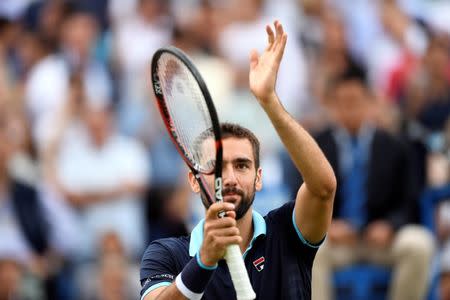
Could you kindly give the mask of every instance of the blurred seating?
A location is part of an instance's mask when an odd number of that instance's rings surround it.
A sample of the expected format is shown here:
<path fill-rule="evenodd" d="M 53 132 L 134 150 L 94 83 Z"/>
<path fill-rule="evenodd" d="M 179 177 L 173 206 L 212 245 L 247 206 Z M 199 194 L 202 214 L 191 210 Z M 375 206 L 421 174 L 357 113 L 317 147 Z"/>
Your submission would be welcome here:
<path fill-rule="evenodd" d="M 357 264 L 337 270 L 334 274 L 335 298 L 337 300 L 381 300 L 386 299 L 389 285 L 391 280 L 392 274 L 391 270 L 388 268 L 365 264 Z"/>

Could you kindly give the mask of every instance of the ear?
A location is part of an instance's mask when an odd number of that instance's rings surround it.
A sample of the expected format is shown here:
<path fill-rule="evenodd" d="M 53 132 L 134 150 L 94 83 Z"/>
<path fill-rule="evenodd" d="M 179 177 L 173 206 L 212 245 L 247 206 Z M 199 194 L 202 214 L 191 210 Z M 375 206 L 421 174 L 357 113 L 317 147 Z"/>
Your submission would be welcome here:
<path fill-rule="evenodd" d="M 259 167 L 256 173 L 255 185 L 255 189 L 256 191 L 260 191 L 262 188 L 263 183 L 262 182 L 262 169 L 260 168 Z"/>
<path fill-rule="evenodd" d="M 188 179 L 191 189 L 194 193 L 199 193 L 200 191 L 200 187 L 198 182 L 194 175 L 190 170 L 188 173 Z"/>

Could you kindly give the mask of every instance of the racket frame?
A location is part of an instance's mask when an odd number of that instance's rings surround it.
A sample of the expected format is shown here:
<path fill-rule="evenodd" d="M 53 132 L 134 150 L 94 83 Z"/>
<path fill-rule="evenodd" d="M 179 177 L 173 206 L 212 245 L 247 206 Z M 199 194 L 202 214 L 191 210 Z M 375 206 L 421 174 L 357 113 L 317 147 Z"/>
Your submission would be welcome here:
<path fill-rule="evenodd" d="M 176 148 L 196 178 L 202 191 L 211 203 L 215 198 L 215 201 L 223 201 L 222 192 L 222 168 L 223 150 L 220 125 L 215 107 L 206 85 L 198 71 L 184 52 L 177 48 L 170 46 L 157 50 L 152 59 L 151 70 L 151 77 L 153 89 L 161 115 L 167 130 Z M 202 173 L 196 167 L 187 157 L 186 152 L 176 138 L 176 132 L 173 120 L 167 107 L 158 73 L 158 60 L 164 53 L 168 53 L 174 56 L 182 62 L 193 75 L 204 97 L 205 102 L 210 115 L 215 142 L 216 154 L 216 159 L 214 169 L 211 173 Z M 225 256 L 238 300 L 251 300 L 257 298 L 251 285 L 239 245 L 235 244 L 228 246 Z M 214 185 L 214 195 L 210 192 L 203 175 L 211 175 L 213 172 L 215 176 Z M 223 217 L 225 213 L 221 212 L 218 217 Z"/>
<path fill-rule="evenodd" d="M 151 69 L 152 83 L 153 89 L 157 102 L 159 110 L 163 118 L 164 123 L 170 137 L 176 148 L 196 178 L 202 191 L 208 199 L 210 203 L 223 200 L 222 193 L 223 186 L 222 181 L 222 165 L 223 149 L 221 135 L 220 125 L 217 113 L 210 94 L 202 77 L 196 68 L 185 53 L 176 47 L 168 46 L 157 50 L 152 58 Z M 214 184 L 214 193 L 211 193 L 202 174 L 209 175 L 212 173 L 203 173 L 199 171 L 190 159 L 187 158 L 186 152 L 178 141 L 175 126 L 166 104 L 158 73 L 158 59 L 165 53 L 173 55 L 191 72 L 201 91 L 205 101 L 210 116 L 214 138 L 216 154 L 214 173 L 215 177 Z"/>

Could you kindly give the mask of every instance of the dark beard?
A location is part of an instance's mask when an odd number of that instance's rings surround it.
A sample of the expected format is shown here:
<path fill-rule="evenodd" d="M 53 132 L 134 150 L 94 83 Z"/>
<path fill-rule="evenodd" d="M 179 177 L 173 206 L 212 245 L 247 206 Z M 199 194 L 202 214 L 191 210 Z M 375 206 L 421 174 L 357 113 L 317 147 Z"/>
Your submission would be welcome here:
<path fill-rule="evenodd" d="M 225 188 L 222 192 L 222 194 L 234 193 L 240 196 L 241 196 L 241 200 L 239 204 L 235 209 L 236 215 L 236 220 L 238 220 L 242 218 L 247 212 L 252 205 L 254 201 L 255 195 L 255 189 L 253 189 L 253 190 L 249 196 L 245 196 L 244 192 L 233 187 L 231 188 Z M 206 209 L 208 209 L 212 203 L 210 202 L 203 192 L 201 194 L 201 198 L 202 202 Z"/>

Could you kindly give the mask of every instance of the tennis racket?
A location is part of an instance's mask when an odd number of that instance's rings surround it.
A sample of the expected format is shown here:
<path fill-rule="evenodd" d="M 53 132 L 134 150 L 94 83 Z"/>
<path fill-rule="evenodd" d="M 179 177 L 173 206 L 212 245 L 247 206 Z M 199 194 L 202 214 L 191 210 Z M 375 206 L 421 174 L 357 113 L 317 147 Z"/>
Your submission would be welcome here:
<path fill-rule="evenodd" d="M 162 119 L 171 138 L 177 150 L 196 178 L 202 191 L 211 203 L 215 201 L 222 201 L 222 147 L 220 125 L 216 111 L 211 97 L 205 83 L 197 70 L 186 54 L 176 47 L 166 47 L 156 51 L 152 59 L 151 72 L 153 89 Z M 255 299 L 256 295 L 253 290 L 245 267 L 239 245 L 230 245 L 227 249 L 225 257 L 236 293 L 238 300 L 246 300 Z M 215 174 L 214 191 L 210 191 L 203 176 Z M 210 141 L 210 151 L 205 151 L 201 144 L 207 140 Z"/>

